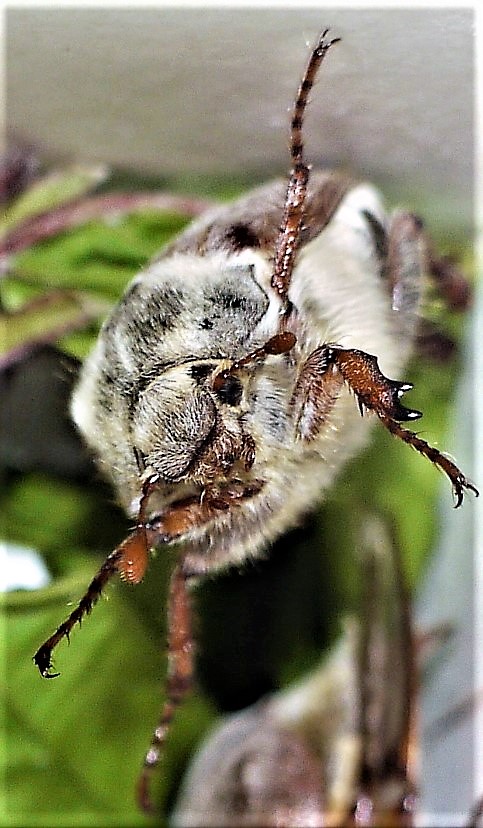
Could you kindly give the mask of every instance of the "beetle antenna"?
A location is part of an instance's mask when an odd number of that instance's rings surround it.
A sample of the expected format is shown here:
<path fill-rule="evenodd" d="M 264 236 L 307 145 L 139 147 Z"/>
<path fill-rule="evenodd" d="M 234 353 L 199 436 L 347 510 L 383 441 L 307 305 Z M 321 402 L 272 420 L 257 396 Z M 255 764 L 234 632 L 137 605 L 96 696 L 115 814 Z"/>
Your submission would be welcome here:
<path fill-rule="evenodd" d="M 287 317 L 290 312 L 290 304 L 288 298 L 288 292 L 301 234 L 307 188 L 310 174 L 310 170 L 304 159 L 303 130 L 303 123 L 310 93 L 320 66 L 329 50 L 340 38 L 326 39 L 329 31 L 327 28 L 320 37 L 311 54 L 300 84 L 295 101 L 291 120 L 290 149 L 293 166 L 287 189 L 282 222 L 276 245 L 274 267 L 271 281 L 272 287 L 276 290 L 283 302 L 282 316 Z"/>

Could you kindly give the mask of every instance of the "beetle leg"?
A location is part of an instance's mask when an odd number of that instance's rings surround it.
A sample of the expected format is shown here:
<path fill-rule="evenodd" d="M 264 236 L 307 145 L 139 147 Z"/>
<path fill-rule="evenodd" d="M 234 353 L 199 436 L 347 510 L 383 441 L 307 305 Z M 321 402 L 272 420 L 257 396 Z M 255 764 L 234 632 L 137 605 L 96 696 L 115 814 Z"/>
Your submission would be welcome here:
<path fill-rule="evenodd" d="M 60 673 L 51 673 L 52 665 L 52 652 L 64 637 L 69 640 L 70 632 L 77 622 L 80 625 L 84 617 L 90 613 L 92 608 L 99 598 L 108 581 L 119 571 L 120 562 L 126 549 L 133 541 L 137 541 L 137 530 L 135 530 L 114 551 L 110 553 L 90 583 L 86 592 L 75 609 L 69 616 L 57 629 L 54 633 L 36 652 L 33 659 L 41 674 L 45 678 L 56 678 Z"/>
<path fill-rule="evenodd" d="M 176 711 L 193 686 L 194 670 L 194 641 L 192 629 L 192 613 L 187 574 L 183 568 L 182 558 L 173 570 L 170 581 L 167 612 L 168 620 L 168 672 L 166 686 L 166 697 L 158 724 L 153 734 L 150 746 L 146 754 L 142 771 L 138 782 L 137 793 L 138 802 L 145 812 L 155 813 L 150 796 L 149 785 L 153 771 L 159 763 L 169 729 Z"/>
<path fill-rule="evenodd" d="M 415 434 L 399 425 L 401 421 L 414 420 L 422 416 L 421 412 L 403 407 L 400 401 L 402 395 L 413 387 L 409 384 L 389 379 L 381 371 L 375 356 L 356 349 L 344 349 L 330 345 L 325 345 L 313 351 L 305 362 L 296 384 L 292 400 L 296 413 L 298 436 L 308 440 L 315 438 L 337 397 L 344 382 L 355 395 L 362 415 L 366 409 L 375 413 L 386 428 L 395 436 L 412 447 L 445 473 L 452 483 L 457 507 L 461 505 L 465 490 L 471 490 L 478 496 L 477 489 L 448 457 Z"/>

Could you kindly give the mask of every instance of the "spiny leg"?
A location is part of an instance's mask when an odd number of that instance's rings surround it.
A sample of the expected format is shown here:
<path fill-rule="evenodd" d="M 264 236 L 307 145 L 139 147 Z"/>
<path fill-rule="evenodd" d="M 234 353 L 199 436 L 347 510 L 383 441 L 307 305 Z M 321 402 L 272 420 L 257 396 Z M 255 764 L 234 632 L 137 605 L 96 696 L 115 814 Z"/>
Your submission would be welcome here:
<path fill-rule="evenodd" d="M 146 755 L 143 768 L 138 782 L 137 797 L 140 805 L 147 813 L 153 813 L 154 810 L 150 795 L 149 786 L 153 771 L 159 762 L 172 719 L 176 711 L 192 687 L 194 671 L 194 642 L 192 630 L 192 614 L 190 597 L 187 582 L 187 576 L 183 569 L 182 558 L 173 571 L 170 581 L 167 612 L 168 618 L 168 671 L 166 689 L 166 700 L 163 707 L 161 717 L 153 735 L 150 747 Z"/>
<path fill-rule="evenodd" d="M 479 494 L 478 489 L 471 483 L 454 463 L 445 455 L 422 439 L 416 434 L 404 428 L 398 423 L 385 416 L 378 414 L 381 421 L 392 434 L 402 440 L 428 459 L 436 466 L 440 468 L 451 481 L 455 498 L 455 508 L 457 508 L 462 504 L 465 490 L 471 490 L 478 498 Z"/>
<path fill-rule="evenodd" d="M 284 315 L 288 315 L 290 308 L 288 298 L 288 291 L 301 233 L 307 187 L 310 171 L 304 160 L 303 135 L 303 121 L 308 101 L 308 97 L 319 68 L 330 47 L 341 38 L 327 39 L 328 29 L 321 36 L 311 55 L 302 79 L 295 102 L 291 122 L 291 154 L 293 167 L 287 190 L 282 222 L 276 246 L 274 266 L 271 283 L 281 298 L 284 305 Z"/>
<path fill-rule="evenodd" d="M 316 438 L 320 430 L 333 408 L 345 381 L 339 373 L 329 364 L 327 348 L 321 347 L 314 350 L 304 362 L 297 378 L 291 400 L 291 405 L 294 415 L 297 436 L 308 442 Z"/>
<path fill-rule="evenodd" d="M 159 481 L 156 476 L 152 476 L 144 482 L 141 498 L 137 526 L 119 546 L 110 553 L 90 583 L 86 592 L 75 609 L 53 634 L 38 650 L 33 659 L 44 679 L 57 677 L 60 673 L 49 673 L 52 666 L 51 656 L 54 649 L 64 637 L 69 640 L 70 632 L 77 622 L 80 626 L 83 619 L 90 611 L 99 598 L 108 581 L 118 572 L 123 579 L 133 583 L 139 583 L 144 575 L 147 564 L 149 550 L 145 514 L 149 497 Z"/>
<path fill-rule="evenodd" d="M 471 305 L 472 297 L 472 292 L 470 284 L 455 262 L 451 257 L 438 255 L 433 246 L 428 243 L 429 273 L 434 282 L 439 294 L 442 298 L 449 309 L 455 311 L 467 311 Z"/>
<path fill-rule="evenodd" d="M 421 412 L 405 408 L 400 401 L 401 395 L 412 388 L 411 384 L 388 379 L 381 371 L 375 356 L 356 349 L 344 349 L 327 345 L 314 350 L 303 365 L 296 383 L 292 399 L 297 425 L 298 437 L 307 440 L 315 439 L 335 402 L 344 381 L 357 397 L 361 415 L 365 409 L 375 412 L 385 427 L 394 435 L 413 447 L 447 475 L 452 484 L 457 507 L 461 505 L 465 490 L 472 490 L 478 497 L 478 491 L 451 460 L 414 433 L 402 427 L 399 422 L 421 418 Z"/>
<path fill-rule="evenodd" d="M 325 345 L 314 350 L 305 361 L 296 382 L 291 402 L 295 412 L 298 435 L 304 439 L 310 440 L 316 437 L 334 406 L 344 382 L 356 393 L 361 413 L 367 408 L 381 415 L 387 415 L 396 420 L 416 419 L 422 416 L 420 412 L 404 408 L 399 401 L 400 396 L 413 386 L 387 379 L 381 372 L 378 366 L 376 357 L 355 349 L 343 350 L 333 346 Z"/>
<path fill-rule="evenodd" d="M 410 390 L 411 385 L 388 379 L 380 371 L 376 357 L 356 349 L 348 350 L 330 347 L 328 358 L 341 373 L 346 383 L 356 395 L 362 414 L 364 407 L 375 412 L 385 427 L 395 436 L 414 448 L 444 472 L 451 481 L 456 501 L 455 507 L 459 507 L 463 500 L 464 490 L 471 490 L 478 496 L 478 491 L 451 460 L 414 433 L 402 427 L 398 421 L 418 419 L 422 414 L 417 411 L 405 408 L 400 402 L 400 398 L 405 391 Z"/>
<path fill-rule="evenodd" d="M 119 563 L 123 555 L 125 546 L 132 538 L 135 533 L 132 534 L 108 556 L 89 585 L 87 590 L 76 608 L 54 633 L 38 650 L 33 659 L 44 679 L 57 677 L 59 673 L 49 673 L 53 665 L 51 660 L 52 652 L 59 642 L 64 638 L 69 639 L 70 632 L 76 623 L 81 623 L 85 615 L 89 614 L 93 606 L 99 598 L 105 586 L 112 576 L 119 571 Z"/>

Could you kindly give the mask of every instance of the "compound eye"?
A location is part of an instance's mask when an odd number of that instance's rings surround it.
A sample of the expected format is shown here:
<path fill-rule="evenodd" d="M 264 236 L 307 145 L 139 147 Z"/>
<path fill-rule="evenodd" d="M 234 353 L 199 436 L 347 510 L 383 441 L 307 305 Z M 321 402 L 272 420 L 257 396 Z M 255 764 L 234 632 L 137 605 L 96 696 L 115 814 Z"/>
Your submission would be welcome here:
<path fill-rule="evenodd" d="M 228 375 L 223 380 L 219 387 L 216 388 L 216 393 L 219 400 L 226 405 L 235 406 L 239 405 L 243 392 L 243 387 L 241 382 L 236 376 Z"/>

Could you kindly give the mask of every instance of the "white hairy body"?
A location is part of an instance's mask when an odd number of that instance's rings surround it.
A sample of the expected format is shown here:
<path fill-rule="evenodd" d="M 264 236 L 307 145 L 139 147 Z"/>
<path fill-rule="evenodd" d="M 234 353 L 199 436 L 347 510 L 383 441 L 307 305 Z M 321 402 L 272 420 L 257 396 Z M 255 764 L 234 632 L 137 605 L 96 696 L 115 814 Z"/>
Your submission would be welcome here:
<path fill-rule="evenodd" d="M 362 417 L 352 394 L 343 386 L 316 433 L 310 433 L 311 412 L 309 403 L 301 412 L 293 393 L 304 361 L 315 349 L 328 344 L 376 355 L 384 375 L 399 378 L 411 345 L 411 330 L 421 258 L 418 243 L 413 245 L 410 307 L 392 308 L 393 294 L 373 229 L 375 223 L 386 238 L 391 228 L 377 191 L 367 184 L 352 186 L 340 178 L 340 197 L 306 242 L 301 243 L 287 296 L 297 312 L 290 329 L 298 339 L 289 354 L 272 355 L 240 376 L 244 394 L 237 405 L 222 405 L 209 385 L 192 380 L 191 367 L 206 362 L 218 370 L 268 341 L 278 330 L 282 302 L 271 284 L 273 266 L 271 236 L 276 236 L 278 211 L 282 209 L 284 188 L 280 181 L 262 187 L 233 205 L 215 210 L 197 221 L 171 247 L 131 282 L 121 303 L 105 325 L 83 372 L 72 401 L 72 416 L 116 489 L 120 502 L 131 517 L 138 515 L 143 480 L 159 474 L 159 485 L 150 497 L 148 514 L 157 514 L 183 497 L 214 490 L 218 494 L 255 481 L 262 484 L 253 496 L 234 499 L 233 507 L 217 512 L 200 525 L 190 527 L 182 538 L 194 551 L 197 571 L 216 568 L 254 556 L 315 506 L 347 460 L 365 444 L 373 416 Z M 244 433 L 252 439 L 256 455 L 252 467 L 243 469 L 239 461 L 216 469 L 212 461 L 198 464 L 203 448 L 204 411 L 215 420 L 221 443 L 238 445 Z M 248 225 L 256 204 L 261 215 L 268 209 L 270 237 L 255 246 L 206 243 L 208 229 Z M 329 182 L 339 184 L 332 174 L 313 173 L 309 190 L 315 200 Z M 168 310 L 145 311 L 152 295 L 165 292 Z M 215 301 L 224 285 L 229 294 L 224 317 Z M 141 451 L 146 465 L 141 470 L 135 455 Z M 194 443 L 202 432 L 202 448 Z M 184 467 L 178 458 L 187 455 Z"/>

